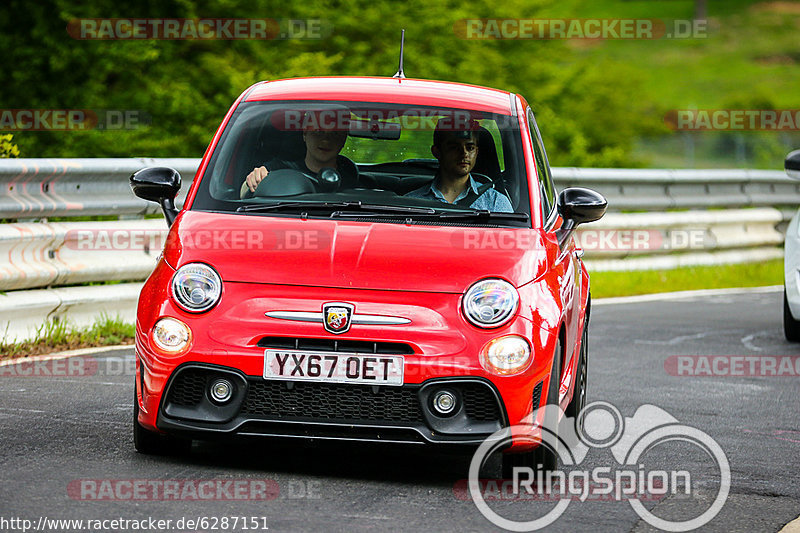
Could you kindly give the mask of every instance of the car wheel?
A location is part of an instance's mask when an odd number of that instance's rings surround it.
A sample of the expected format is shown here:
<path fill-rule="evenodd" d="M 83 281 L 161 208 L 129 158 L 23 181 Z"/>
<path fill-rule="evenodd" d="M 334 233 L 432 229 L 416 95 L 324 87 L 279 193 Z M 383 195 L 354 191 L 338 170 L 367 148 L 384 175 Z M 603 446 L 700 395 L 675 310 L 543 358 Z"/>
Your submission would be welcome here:
<path fill-rule="evenodd" d="M 795 320 L 792 315 L 788 302 L 788 299 L 786 290 L 784 287 L 783 310 L 783 322 L 785 337 L 788 341 L 796 342 L 800 340 L 800 321 Z"/>
<path fill-rule="evenodd" d="M 582 427 L 579 426 L 581 420 L 579 416 L 586 404 L 588 365 L 588 323 L 586 323 L 583 329 L 579 359 L 577 364 L 575 388 L 572 398 L 565 411 L 565 416 L 574 420 L 576 433 L 580 434 Z"/>
<path fill-rule="evenodd" d="M 548 472 L 556 470 L 558 463 L 558 451 L 541 443 L 537 448 L 529 452 L 510 454 L 504 454 L 502 468 L 504 478 L 512 478 L 514 467 L 528 467 L 535 470 L 539 469 L 544 472 Z M 546 406 L 558 406 L 561 371 L 562 348 L 560 338 L 556 344 L 551 371 L 551 377 L 547 394 Z M 555 436 L 558 434 L 558 414 L 557 409 L 548 409 L 545 413 L 545 418 L 542 426 Z"/>
<path fill-rule="evenodd" d="M 134 446 L 137 452 L 149 455 L 174 455 L 184 453 L 188 451 L 191 445 L 191 440 L 162 435 L 148 430 L 142 427 L 138 421 L 139 409 L 138 398 L 134 389 L 133 430 Z"/>

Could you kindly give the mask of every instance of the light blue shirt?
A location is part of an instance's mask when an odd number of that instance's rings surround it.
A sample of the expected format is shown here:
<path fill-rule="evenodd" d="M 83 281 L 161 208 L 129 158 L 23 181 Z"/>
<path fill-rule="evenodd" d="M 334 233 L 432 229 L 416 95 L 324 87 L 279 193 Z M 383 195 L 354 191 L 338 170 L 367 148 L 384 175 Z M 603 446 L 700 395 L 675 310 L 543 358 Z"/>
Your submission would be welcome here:
<path fill-rule="evenodd" d="M 486 210 L 496 212 L 514 212 L 513 208 L 509 200 L 506 196 L 490 187 L 469 206 L 473 209 Z M 437 187 L 436 188 L 437 177 L 429 184 L 410 192 L 404 195 L 408 197 L 443 201 L 441 202 L 449 203 Z M 476 194 L 482 185 L 470 175 L 469 180 L 469 185 L 456 199 L 453 203 L 456 203 L 467 196 L 470 187 Z"/>

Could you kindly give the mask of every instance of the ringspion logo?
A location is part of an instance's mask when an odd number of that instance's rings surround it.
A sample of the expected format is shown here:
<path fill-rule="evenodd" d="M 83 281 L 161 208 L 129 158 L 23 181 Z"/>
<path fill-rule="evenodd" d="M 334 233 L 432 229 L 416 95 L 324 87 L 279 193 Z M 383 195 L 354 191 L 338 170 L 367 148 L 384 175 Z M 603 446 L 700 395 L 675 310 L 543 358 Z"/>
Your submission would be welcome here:
<path fill-rule="evenodd" d="M 534 421 L 543 410 L 545 420 L 562 421 L 540 426 L 541 440 L 532 435 L 530 426 L 521 425 L 499 430 L 484 441 L 473 456 L 469 469 L 468 486 L 470 496 L 482 515 L 496 526 L 513 531 L 533 531 L 543 529 L 555 522 L 573 501 L 601 500 L 624 501 L 649 525 L 668 531 L 689 531 L 704 526 L 720 512 L 727 499 L 730 488 L 731 474 L 727 456 L 717 442 L 702 430 L 682 424 L 663 409 L 653 405 L 641 405 L 631 417 L 623 417 L 617 408 L 606 402 L 594 402 L 587 405 L 575 419 L 566 416 L 559 406 L 548 406 L 534 414 Z M 491 455 L 500 452 L 514 442 L 544 446 L 557 455 L 562 469 L 544 472 L 540 464 L 536 471 L 530 466 L 514 466 L 510 485 L 503 482 L 506 491 L 497 498 L 489 498 L 495 492 L 487 494 L 487 483 L 479 478 L 480 469 Z M 657 448 L 663 453 L 671 446 L 680 446 L 683 454 L 670 453 L 671 447 L 666 452 L 667 459 L 686 462 L 685 447 L 690 447 L 702 457 L 715 463 L 713 468 L 691 473 L 683 464 L 671 464 L 672 468 L 645 468 L 646 456 Z M 547 506 L 543 515 L 522 521 L 517 514 L 512 518 L 502 515 L 506 507 L 494 509 L 488 503 L 491 499 L 558 502 L 553 506 Z M 657 509 L 648 509 L 642 502 L 667 496 L 675 496 L 672 501 L 677 507 L 684 497 L 689 505 L 684 521 L 668 520 L 657 515 Z M 593 468 L 580 468 L 591 449 L 608 449 L 616 464 L 613 470 L 608 460 Z M 702 487 L 703 492 L 710 486 L 714 487 L 714 498 L 701 499 L 703 505 L 699 513 L 696 500 L 691 496 Z M 530 505 L 527 510 L 535 514 L 544 509 Z M 453 488 L 458 498 L 459 484 Z"/>

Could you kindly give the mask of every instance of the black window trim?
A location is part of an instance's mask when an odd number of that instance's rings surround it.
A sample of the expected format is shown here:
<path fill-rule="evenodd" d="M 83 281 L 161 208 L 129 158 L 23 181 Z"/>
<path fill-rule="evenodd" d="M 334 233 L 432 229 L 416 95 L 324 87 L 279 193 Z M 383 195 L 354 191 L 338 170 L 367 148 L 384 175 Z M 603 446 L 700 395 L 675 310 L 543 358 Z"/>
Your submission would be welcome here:
<path fill-rule="evenodd" d="M 554 202 L 547 216 L 542 225 L 545 231 L 551 231 L 557 219 L 558 213 L 557 202 L 558 204 L 558 192 L 553 181 L 548 158 L 546 152 L 535 117 L 536 116 L 529 105 L 526 110 L 526 116 L 532 129 L 532 133 L 537 137 L 531 139 L 533 150 L 541 149 L 541 154 L 547 169 L 542 169 L 542 173 L 549 179 L 553 186 L 554 196 Z M 541 198 L 541 190 L 540 189 L 540 202 L 548 200 Z M 538 163 L 534 154 L 534 160 L 537 166 L 538 171 Z M 537 172 L 537 179 L 541 179 Z M 540 185 L 546 186 L 546 184 L 542 184 L 540 180 Z"/>

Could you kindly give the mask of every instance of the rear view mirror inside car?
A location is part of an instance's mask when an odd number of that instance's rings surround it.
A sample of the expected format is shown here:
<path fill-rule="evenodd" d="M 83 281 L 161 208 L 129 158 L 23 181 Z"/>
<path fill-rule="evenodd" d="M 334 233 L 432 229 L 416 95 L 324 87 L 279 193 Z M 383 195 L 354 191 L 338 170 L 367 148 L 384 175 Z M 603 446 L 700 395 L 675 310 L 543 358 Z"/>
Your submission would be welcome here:
<path fill-rule="evenodd" d="M 351 119 L 349 131 L 349 136 L 365 138 L 388 140 L 399 140 L 402 129 L 400 124 L 392 122 L 373 120 Z"/>

